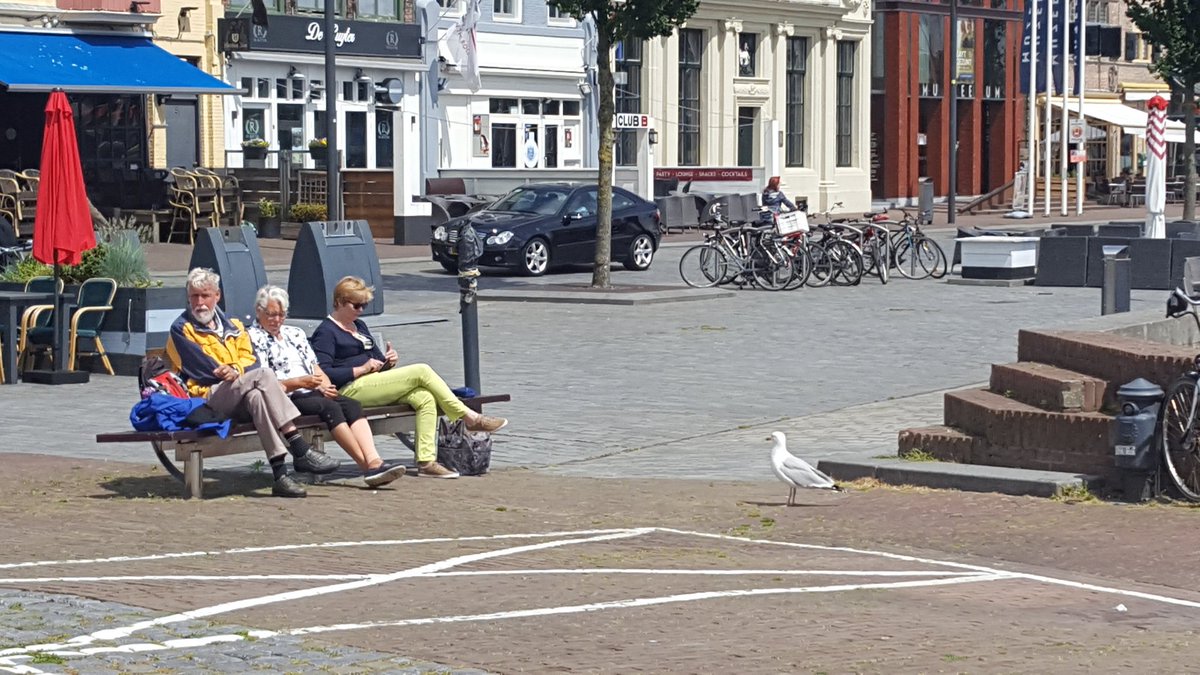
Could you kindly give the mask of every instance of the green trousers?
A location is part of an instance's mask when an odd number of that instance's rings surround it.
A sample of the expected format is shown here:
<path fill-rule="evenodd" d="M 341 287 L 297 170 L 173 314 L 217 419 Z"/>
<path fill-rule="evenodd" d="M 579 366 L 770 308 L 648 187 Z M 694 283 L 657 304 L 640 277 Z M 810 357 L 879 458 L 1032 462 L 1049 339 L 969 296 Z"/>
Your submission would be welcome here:
<path fill-rule="evenodd" d="M 420 463 L 436 460 L 437 454 L 436 432 L 439 409 L 452 420 L 465 416 L 469 410 L 452 392 L 443 379 L 427 364 L 412 364 L 365 375 L 354 380 L 340 389 L 342 395 L 358 401 L 365 407 L 387 406 L 405 402 L 414 409 L 416 414 L 416 459 Z"/>

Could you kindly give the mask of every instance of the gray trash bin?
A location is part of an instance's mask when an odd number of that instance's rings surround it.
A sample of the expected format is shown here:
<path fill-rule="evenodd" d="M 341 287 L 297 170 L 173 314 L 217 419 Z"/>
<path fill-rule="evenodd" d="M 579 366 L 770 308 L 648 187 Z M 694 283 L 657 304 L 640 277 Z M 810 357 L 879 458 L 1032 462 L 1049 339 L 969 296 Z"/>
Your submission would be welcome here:
<path fill-rule="evenodd" d="M 918 211 L 918 222 L 923 225 L 927 225 L 932 224 L 933 216 L 934 185 L 931 178 L 919 178 Z"/>
<path fill-rule="evenodd" d="M 301 227 L 289 270 L 288 291 L 291 302 L 288 315 L 296 318 L 321 319 L 331 312 L 334 286 L 345 276 L 357 276 L 376 289 L 373 299 L 364 310 L 363 315 L 377 315 L 383 312 L 382 278 L 377 252 L 367 220 L 305 222 Z"/>
<path fill-rule="evenodd" d="M 258 289 L 267 283 L 266 271 L 255 233 L 252 229 L 238 226 L 224 226 L 216 228 L 203 228 L 198 230 L 188 269 L 199 267 L 209 268 L 221 276 L 221 296 L 220 306 L 227 316 L 239 318 L 246 326 L 255 319 L 254 300 Z"/>

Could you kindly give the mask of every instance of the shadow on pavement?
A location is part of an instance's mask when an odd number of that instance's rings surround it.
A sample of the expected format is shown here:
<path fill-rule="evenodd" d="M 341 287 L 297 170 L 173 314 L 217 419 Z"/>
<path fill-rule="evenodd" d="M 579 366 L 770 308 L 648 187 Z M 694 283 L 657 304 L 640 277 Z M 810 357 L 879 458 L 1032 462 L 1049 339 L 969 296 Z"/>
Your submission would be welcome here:
<path fill-rule="evenodd" d="M 167 475 L 157 476 L 130 476 L 113 478 L 99 483 L 100 487 L 110 492 L 106 494 L 88 495 L 92 499 L 123 499 L 150 498 L 184 499 L 183 484 Z M 203 499 L 233 496 L 253 498 L 272 497 L 269 490 L 271 485 L 271 476 L 269 472 L 258 474 L 249 474 L 244 471 L 206 470 L 203 488 Z"/>

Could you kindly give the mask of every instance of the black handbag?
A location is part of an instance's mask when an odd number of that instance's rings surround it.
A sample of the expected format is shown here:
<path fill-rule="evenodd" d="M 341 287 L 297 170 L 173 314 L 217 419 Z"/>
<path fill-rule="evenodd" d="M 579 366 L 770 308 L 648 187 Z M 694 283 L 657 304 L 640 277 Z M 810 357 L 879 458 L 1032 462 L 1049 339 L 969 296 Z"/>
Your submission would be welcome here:
<path fill-rule="evenodd" d="M 488 473 L 492 451 L 492 436 L 486 432 L 467 430 L 463 419 L 450 422 L 446 417 L 441 417 L 438 424 L 437 441 L 437 461 L 442 465 L 463 475 L 480 475 Z"/>

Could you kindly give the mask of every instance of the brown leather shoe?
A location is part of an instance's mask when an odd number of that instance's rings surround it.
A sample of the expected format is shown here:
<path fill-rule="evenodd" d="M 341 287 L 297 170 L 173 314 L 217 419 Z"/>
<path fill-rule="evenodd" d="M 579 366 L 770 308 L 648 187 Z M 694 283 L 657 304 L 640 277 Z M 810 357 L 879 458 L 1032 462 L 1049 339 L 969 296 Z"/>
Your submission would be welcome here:
<path fill-rule="evenodd" d="M 490 433 L 496 432 L 504 427 L 508 424 L 508 420 L 504 418 L 493 417 L 482 415 L 475 424 L 466 423 L 466 428 L 470 431 L 484 431 Z"/>
<path fill-rule="evenodd" d="M 418 476 L 448 479 L 456 479 L 460 477 L 460 474 L 447 468 L 435 461 L 418 463 Z"/>

